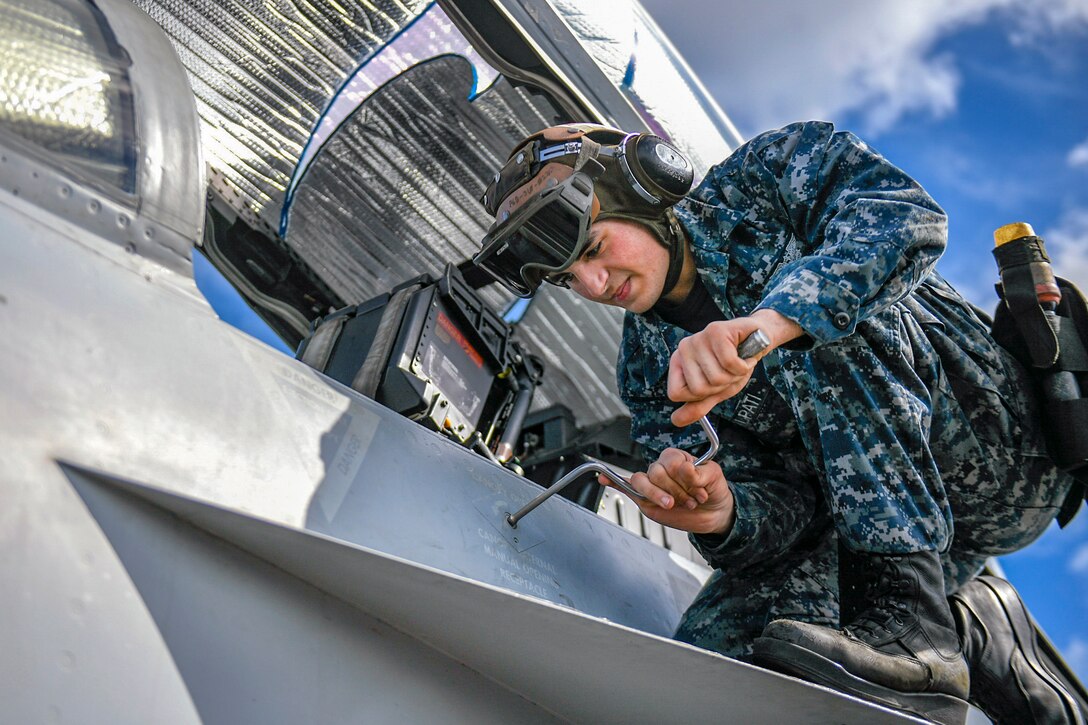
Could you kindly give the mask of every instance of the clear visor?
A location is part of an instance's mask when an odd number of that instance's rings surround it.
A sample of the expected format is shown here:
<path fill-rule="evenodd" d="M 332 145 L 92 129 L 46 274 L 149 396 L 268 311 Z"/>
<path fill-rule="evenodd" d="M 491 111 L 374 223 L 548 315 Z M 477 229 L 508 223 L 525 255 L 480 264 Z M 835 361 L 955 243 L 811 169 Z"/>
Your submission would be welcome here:
<path fill-rule="evenodd" d="M 482 248 L 472 261 L 520 297 L 528 297 L 535 293 L 542 282 L 563 272 L 580 257 L 585 247 L 594 206 L 592 178 L 581 172 L 573 172 L 562 181 L 546 180 L 542 191 L 522 196 L 516 192 L 510 197 L 519 197 L 512 211 L 504 205 L 499 210 L 499 218 L 482 241 Z"/>

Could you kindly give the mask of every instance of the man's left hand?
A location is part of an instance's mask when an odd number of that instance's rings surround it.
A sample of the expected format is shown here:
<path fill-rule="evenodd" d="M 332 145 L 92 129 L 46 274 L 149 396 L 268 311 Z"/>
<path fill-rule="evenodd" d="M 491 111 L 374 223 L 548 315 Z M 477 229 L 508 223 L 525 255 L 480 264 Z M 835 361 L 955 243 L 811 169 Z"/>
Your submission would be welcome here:
<path fill-rule="evenodd" d="M 710 461 L 699 467 L 694 466 L 695 457 L 682 450 L 671 448 L 665 450 L 657 460 L 651 464 L 645 473 L 635 473 L 631 477 L 629 484 L 645 498 L 632 500 L 647 517 L 663 525 L 689 532 L 726 535 L 732 527 L 735 517 L 732 493 L 720 467 L 716 462 Z M 603 474 L 597 478 L 602 485 L 612 485 Z"/>

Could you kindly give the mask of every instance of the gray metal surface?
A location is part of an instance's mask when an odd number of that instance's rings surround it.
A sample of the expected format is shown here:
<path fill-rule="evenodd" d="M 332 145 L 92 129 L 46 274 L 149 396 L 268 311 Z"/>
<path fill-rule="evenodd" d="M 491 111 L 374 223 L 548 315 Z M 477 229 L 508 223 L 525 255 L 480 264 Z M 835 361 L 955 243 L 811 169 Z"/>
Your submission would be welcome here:
<path fill-rule="evenodd" d="M 670 137 L 692 160 L 698 178 L 744 141 L 740 133 L 705 89 L 651 17 L 637 0 L 612 0 L 606 3 L 591 3 L 580 0 L 548 0 L 569 32 L 568 44 L 589 57 L 606 79 L 611 91 L 623 97 L 624 104 L 636 112 L 636 120 L 617 119 L 613 122 L 623 127 L 640 128 L 646 124 L 653 132 Z M 581 73 L 578 79 L 583 85 L 595 85 L 593 74 Z M 602 97 L 600 103 L 604 109 L 619 105 Z M 538 2 L 520 0 L 522 6 L 532 9 Z M 508 6 L 518 4 L 519 0 L 505 0 Z"/>
<path fill-rule="evenodd" d="M 137 265 L 133 271 L 113 263 L 84 278 L 94 254 L 42 231 L 29 220 L 9 217 L 0 228 L 0 239 L 36 239 L 36 244 L 6 251 L 4 283 L 8 311 L 25 313 L 11 339 L 29 338 L 17 354 L 38 362 L 2 372 L 39 392 L 34 398 L 4 406 L 15 429 L 5 431 L 14 451 L 30 454 L 52 444 L 78 445 L 78 454 L 65 455 L 66 460 L 380 549 L 436 567 L 560 602 L 650 631 L 667 635 L 699 583 L 670 563 L 666 552 L 563 500 L 546 504 L 523 529 L 533 543 L 514 553 L 501 542 L 504 515 L 535 495 L 537 486 L 226 327 L 195 297 L 175 306 L 178 289 L 147 285 L 140 258 L 120 251 L 119 263 Z M 75 430 L 61 442 L 38 411 L 45 409 Z M 55 335 L 31 335 L 38 314 L 49 320 Z M 92 319 L 67 311 L 88 309 L 93 299 Z M 589 573 L 609 572 L 603 584 Z"/>
<path fill-rule="evenodd" d="M 168 250 L 171 254 L 152 255 L 168 266 L 188 259 L 193 239 L 201 239 L 204 221 L 205 157 L 188 79 L 176 53 L 146 14 L 133 9 L 130 0 L 96 0 L 96 4 L 106 16 L 132 62 L 128 69 L 132 92 L 138 149 L 137 158 L 137 192 L 139 215 L 155 221 L 173 233 L 155 238 L 146 234 L 130 243 L 146 247 Z"/>
<path fill-rule="evenodd" d="M 386 590 L 390 582 L 374 577 L 359 579 L 357 571 L 337 569 L 324 557 L 305 562 L 318 575 L 299 578 L 284 570 L 303 547 L 290 545 L 274 559 L 259 558 L 164 511 L 105 486 L 100 479 L 74 468 L 63 470 L 100 531 L 95 542 L 108 544 L 109 558 L 96 561 L 96 569 L 106 581 L 71 602 L 71 621 L 57 623 L 68 634 L 53 678 L 60 687 L 47 692 L 33 670 L 17 676 L 36 697 L 6 696 L 0 706 L 3 722 L 70 721 L 88 723 L 333 723 L 557 722 L 555 716 L 420 639 L 418 633 L 313 583 L 325 577 L 350 577 L 359 585 Z M 44 650 L 45 670 L 56 653 L 45 637 L 35 643 Z"/>
<path fill-rule="evenodd" d="M 507 504 L 529 499 L 534 485 L 334 383 L 219 322 L 185 279 L 100 239 L 69 240 L 70 230 L 17 198 L 5 197 L 0 208 L 0 332 L 12 345 L 0 362 L 3 449 L 0 578 L 9 584 L 0 600 L 0 621 L 20 623 L 0 631 L 0 721 L 21 721 L 88 711 L 106 721 L 260 720 L 289 693 L 310 700 L 316 715 L 356 707 L 358 691 L 421 708 L 413 693 L 438 689 L 454 709 L 495 702 L 482 721 L 502 720 L 509 701 L 487 684 L 496 682 L 565 717 L 593 720 L 667 703 L 701 717 L 710 711 L 776 719 L 766 707 L 773 693 L 786 712 L 861 722 L 885 716 L 852 700 L 634 630 L 666 635 L 693 592 L 695 578 L 655 545 L 560 499 L 541 506 L 517 543 L 499 534 Z M 178 528 L 178 516 L 317 587 L 311 590 Z M 341 599 L 441 653 L 447 664 L 379 624 L 347 638 L 343 633 L 366 623 L 319 592 Z M 441 689 L 442 666 L 484 675 L 463 688 Z M 675 695 L 643 693 L 650 672 L 666 672 Z M 137 513 L 123 482 L 170 515 Z M 423 683 L 375 676 L 385 657 L 390 672 L 420 672 Z M 257 699 L 248 693 L 268 682 L 272 691 L 290 680 L 292 688 Z M 419 721 L 445 721 L 427 709 L 415 711 Z M 358 559 L 361 545 L 387 553 Z M 377 723 L 397 720 L 377 705 Z M 612 694 L 641 697 L 622 707 Z"/>
<path fill-rule="evenodd" d="M 332 539 L 320 537 L 191 500 L 85 471 L 65 470 L 149 601 L 163 590 L 176 591 L 188 584 L 190 562 L 172 551 L 200 547 L 204 532 L 282 570 L 439 651 L 447 657 L 568 721 L 597 723 L 729 721 L 759 723 L 796 722 L 889 723 L 909 720 L 860 701 L 712 654 L 465 579 Z M 175 602 L 168 612 L 163 601 L 155 618 L 182 631 L 181 621 L 196 624 L 199 615 L 180 612 Z M 146 528 L 166 529 L 150 551 L 140 547 L 132 531 Z M 774 686 L 782 700 L 772 713 L 752 689 Z M 227 673 L 212 670 L 193 674 L 208 681 Z M 500 706 L 486 712 L 487 721 L 506 715 Z M 220 575 L 216 583 L 228 590 L 237 589 Z M 537 712 L 530 708 L 517 722 L 530 721 Z M 442 722 L 461 720 L 460 714 L 448 713 Z M 257 576 L 265 574 L 265 566 L 251 565 Z M 213 582 L 192 582 L 205 591 Z"/>
<path fill-rule="evenodd" d="M 476 39 L 485 45 L 506 52 L 487 55 L 489 59 L 502 62 L 498 66 L 503 73 L 515 79 L 546 90 L 565 100 L 566 110 L 578 119 L 611 125 L 626 129 L 645 129 L 646 121 L 629 102 L 615 82 L 602 72 L 602 66 L 593 53 L 601 48 L 586 43 L 574 33 L 557 6 L 544 0 L 488 0 L 487 4 L 471 0 L 446 0 L 444 4 L 453 14 L 459 11 L 466 14 L 460 25 L 470 23 L 473 15 L 464 12 L 474 5 L 489 5 L 496 16 L 502 18 L 510 33 L 518 35 L 524 47 L 517 61 L 507 39 L 492 37 L 497 33 L 481 33 Z M 627 2 L 609 2 L 608 7 L 622 23 L 629 9 Z M 601 35 L 602 39 L 611 37 L 610 31 L 606 28 Z"/>

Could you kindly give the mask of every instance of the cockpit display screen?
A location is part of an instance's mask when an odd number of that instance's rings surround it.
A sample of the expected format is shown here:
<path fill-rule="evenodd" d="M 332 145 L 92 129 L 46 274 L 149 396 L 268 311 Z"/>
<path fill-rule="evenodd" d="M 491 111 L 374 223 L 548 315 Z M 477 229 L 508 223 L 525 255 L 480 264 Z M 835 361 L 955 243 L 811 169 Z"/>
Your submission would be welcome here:
<path fill-rule="evenodd" d="M 477 428 L 485 397 L 490 390 L 497 372 L 491 368 L 444 308 L 444 302 L 437 298 L 435 310 L 429 318 L 418 351 L 419 371 L 437 387 L 470 427 Z"/>

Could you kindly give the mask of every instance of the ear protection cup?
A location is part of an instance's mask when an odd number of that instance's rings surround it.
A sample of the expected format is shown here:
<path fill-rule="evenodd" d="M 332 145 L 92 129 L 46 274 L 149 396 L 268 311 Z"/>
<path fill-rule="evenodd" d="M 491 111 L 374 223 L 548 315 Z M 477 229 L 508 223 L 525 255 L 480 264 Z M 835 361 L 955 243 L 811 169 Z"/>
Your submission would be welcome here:
<path fill-rule="evenodd" d="M 694 182 L 694 170 L 692 164 L 676 147 L 659 137 L 649 134 L 631 133 L 621 143 L 620 166 L 633 190 L 648 203 L 665 207 L 673 205 L 687 194 Z"/>
<path fill-rule="evenodd" d="M 535 164 L 545 160 L 543 153 L 538 159 L 532 150 L 542 143 L 549 154 L 554 148 L 559 153 L 548 156 L 549 160 L 576 152 L 565 151 L 564 142 L 572 142 L 584 137 L 605 147 L 607 155 L 615 160 L 615 171 L 619 172 L 633 196 L 647 205 L 652 213 L 662 212 L 685 197 L 694 182 L 694 170 L 691 163 L 678 148 L 660 137 L 646 133 L 627 133 L 610 127 L 584 123 L 571 123 L 544 129 L 528 137 L 515 147 L 505 165 L 485 192 L 481 200 L 492 215 L 505 196 L 531 178 Z"/>

